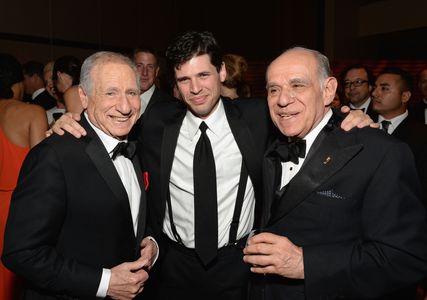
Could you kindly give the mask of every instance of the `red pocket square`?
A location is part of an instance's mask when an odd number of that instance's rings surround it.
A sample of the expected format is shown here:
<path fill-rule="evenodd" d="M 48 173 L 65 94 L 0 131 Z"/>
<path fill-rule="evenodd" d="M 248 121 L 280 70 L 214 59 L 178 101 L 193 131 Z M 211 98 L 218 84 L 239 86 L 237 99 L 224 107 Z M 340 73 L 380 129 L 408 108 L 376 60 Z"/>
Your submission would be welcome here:
<path fill-rule="evenodd" d="M 145 190 L 146 192 L 149 186 L 149 174 L 146 170 L 144 173 L 143 171 L 143 181 Z"/>

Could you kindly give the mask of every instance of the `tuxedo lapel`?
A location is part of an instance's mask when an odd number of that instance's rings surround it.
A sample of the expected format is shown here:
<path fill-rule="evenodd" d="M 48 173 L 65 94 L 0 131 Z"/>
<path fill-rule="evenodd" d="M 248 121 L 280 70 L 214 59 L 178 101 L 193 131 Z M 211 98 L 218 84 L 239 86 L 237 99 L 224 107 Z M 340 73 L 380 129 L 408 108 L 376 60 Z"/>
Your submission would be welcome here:
<path fill-rule="evenodd" d="M 123 184 L 111 159 L 101 141 L 95 132 L 89 124 L 86 119 L 82 113 L 81 120 L 81 124 L 87 132 L 87 136 L 83 138 L 87 141 L 87 145 L 85 150 L 91 160 L 94 164 L 98 171 L 105 181 L 107 186 L 109 187 L 114 195 L 123 205 L 129 213 L 129 220 L 132 225 L 132 220 L 128 198 L 127 193 Z"/>
<path fill-rule="evenodd" d="M 147 203 L 145 193 L 145 188 L 142 175 L 141 165 L 139 159 L 137 155 L 135 155 L 132 160 L 132 161 L 136 175 L 141 191 L 140 204 L 138 218 L 138 224 L 136 237 L 138 242 L 142 239 L 145 232 L 146 209 Z"/>
<path fill-rule="evenodd" d="M 331 131 L 327 129 L 323 129 L 314 142 L 301 169 L 289 183 L 286 187 L 285 193 L 276 201 L 280 201 L 276 209 L 272 214 L 269 224 L 273 223 L 287 214 L 304 200 L 323 183 L 336 173 L 363 148 L 363 145 L 356 143 L 349 143 L 344 145 L 340 142 L 340 138 L 335 134 L 340 128 Z"/>
<path fill-rule="evenodd" d="M 165 206 L 168 193 L 169 189 L 169 183 L 172 166 L 176 147 L 180 129 L 185 115 L 185 109 L 181 114 L 177 114 L 171 121 L 166 124 L 163 133 L 161 151 L 160 166 L 160 176 L 161 198 L 162 199 L 161 204 L 162 213 L 164 213 Z"/>
<path fill-rule="evenodd" d="M 255 142 L 249 129 L 249 128 L 245 122 L 241 117 L 240 111 L 233 105 L 228 100 L 223 101 L 225 111 L 229 125 L 233 134 L 235 140 L 242 155 L 243 162 L 244 162 L 247 168 L 251 178 L 255 182 L 261 182 L 260 169 L 260 164 L 256 163 L 257 157 L 258 157 L 255 152 L 256 147 Z"/>

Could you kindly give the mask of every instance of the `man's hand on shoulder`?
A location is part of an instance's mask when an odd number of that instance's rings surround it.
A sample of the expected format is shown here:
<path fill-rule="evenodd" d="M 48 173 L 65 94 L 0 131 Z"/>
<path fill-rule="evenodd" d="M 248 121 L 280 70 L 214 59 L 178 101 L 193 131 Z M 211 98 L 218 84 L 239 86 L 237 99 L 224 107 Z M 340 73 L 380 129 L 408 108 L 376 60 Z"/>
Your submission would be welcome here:
<path fill-rule="evenodd" d="M 370 117 L 370 116 L 364 113 L 363 111 L 359 110 L 350 110 L 349 106 L 344 106 L 342 107 L 341 108 L 341 112 L 345 113 L 349 113 L 348 114 L 341 124 L 341 128 L 346 131 L 348 131 L 355 127 L 362 128 L 368 126 L 372 127 L 373 128 L 379 128 L 379 124 L 374 122 Z"/>
<path fill-rule="evenodd" d="M 48 137 L 54 133 L 59 134 L 57 135 L 62 135 L 66 132 L 68 132 L 77 138 L 79 138 L 86 135 L 86 131 L 78 122 L 80 119 L 80 114 L 67 112 L 67 113 L 63 114 L 58 120 L 54 122 L 50 129 L 46 132 L 46 137 Z"/>

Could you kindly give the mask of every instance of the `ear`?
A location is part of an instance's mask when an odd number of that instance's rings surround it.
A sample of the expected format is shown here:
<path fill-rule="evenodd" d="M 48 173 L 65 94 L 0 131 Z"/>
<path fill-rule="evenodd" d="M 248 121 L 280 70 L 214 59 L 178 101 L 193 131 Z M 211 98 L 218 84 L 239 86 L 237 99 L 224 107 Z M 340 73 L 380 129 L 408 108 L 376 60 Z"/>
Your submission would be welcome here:
<path fill-rule="evenodd" d="M 88 103 L 88 97 L 86 93 L 81 87 L 80 85 L 78 88 L 79 95 L 82 105 L 83 109 L 87 109 Z"/>
<path fill-rule="evenodd" d="M 401 102 L 403 103 L 407 103 L 409 100 L 411 96 L 411 92 L 409 91 L 406 91 L 402 92 L 401 98 Z"/>
<path fill-rule="evenodd" d="M 224 82 L 226 78 L 227 73 L 226 72 L 225 63 L 223 62 L 222 61 L 219 73 L 220 78 L 220 82 Z"/>
<path fill-rule="evenodd" d="M 329 106 L 333 100 L 334 99 L 338 84 L 336 78 L 334 77 L 330 77 L 326 79 L 324 83 L 323 94 L 323 101 L 325 106 Z"/>

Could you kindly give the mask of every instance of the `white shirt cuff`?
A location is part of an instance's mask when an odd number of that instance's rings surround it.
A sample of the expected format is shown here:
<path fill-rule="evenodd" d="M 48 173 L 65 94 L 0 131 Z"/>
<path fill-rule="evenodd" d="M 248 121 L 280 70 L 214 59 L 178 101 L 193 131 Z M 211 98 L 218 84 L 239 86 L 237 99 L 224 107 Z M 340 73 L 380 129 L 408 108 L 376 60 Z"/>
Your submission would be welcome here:
<path fill-rule="evenodd" d="M 96 294 L 96 297 L 103 298 L 105 298 L 107 295 L 108 288 L 111 275 L 111 270 L 109 269 L 103 269 L 102 275 L 98 290 Z"/>
<path fill-rule="evenodd" d="M 153 237 L 149 236 L 146 237 L 146 238 L 154 242 L 157 248 L 157 252 L 154 261 L 153 259 L 153 263 L 150 267 L 154 266 L 154 265 L 156 262 L 159 256 L 159 246 L 157 242 Z"/>

